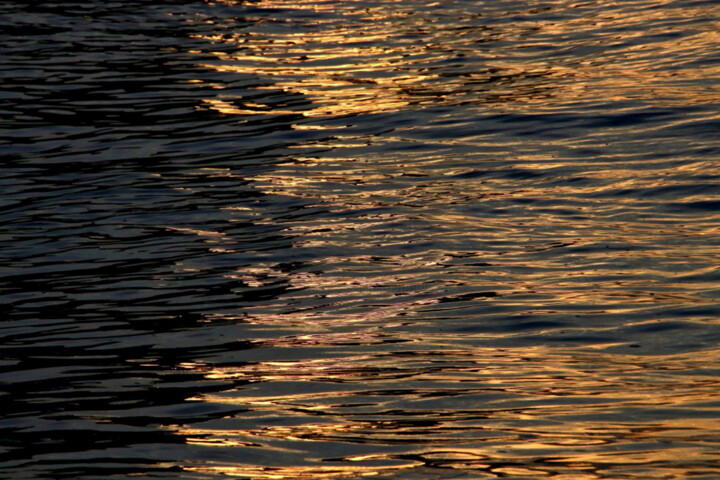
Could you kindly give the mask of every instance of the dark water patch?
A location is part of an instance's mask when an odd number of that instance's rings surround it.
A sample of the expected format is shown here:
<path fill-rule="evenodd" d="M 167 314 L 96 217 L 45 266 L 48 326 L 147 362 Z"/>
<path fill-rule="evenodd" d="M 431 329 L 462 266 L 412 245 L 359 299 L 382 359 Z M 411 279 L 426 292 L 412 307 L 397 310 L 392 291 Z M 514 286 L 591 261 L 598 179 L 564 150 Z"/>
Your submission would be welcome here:
<path fill-rule="evenodd" d="M 681 203 L 675 202 L 668 205 L 669 208 L 673 210 L 680 211 L 686 210 L 693 211 L 705 211 L 709 213 L 714 213 L 720 210 L 720 200 L 705 200 L 707 201 L 702 201 Z"/>

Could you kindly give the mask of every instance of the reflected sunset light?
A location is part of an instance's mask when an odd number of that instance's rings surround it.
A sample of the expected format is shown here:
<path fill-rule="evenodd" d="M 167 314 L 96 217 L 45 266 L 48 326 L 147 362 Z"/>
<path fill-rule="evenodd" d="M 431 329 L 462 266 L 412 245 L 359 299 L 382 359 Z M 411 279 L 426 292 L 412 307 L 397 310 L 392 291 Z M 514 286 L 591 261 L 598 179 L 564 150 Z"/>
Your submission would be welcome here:
<path fill-rule="evenodd" d="M 253 478 L 452 478 L 452 471 L 472 472 L 479 478 L 543 478 L 582 480 L 661 478 L 680 480 L 688 475 L 717 474 L 716 374 L 705 369 L 719 359 L 703 338 L 718 322 L 709 312 L 717 303 L 718 215 L 702 208 L 719 202 L 714 161 L 699 157 L 692 142 L 677 148 L 678 139 L 695 121 L 714 126 L 720 117 L 701 107 L 718 101 L 718 65 L 700 66 L 691 60 L 720 41 L 716 29 L 687 29 L 684 25 L 707 13 L 704 6 L 658 8 L 649 0 L 627 8 L 618 3 L 552 1 L 537 5 L 448 2 L 306 2 L 258 1 L 245 28 L 200 37 L 222 51 L 201 66 L 223 75 L 260 79 L 239 94 L 230 89 L 205 100 L 205 108 L 249 123 L 283 115 L 298 140 L 272 169 L 245 178 L 268 198 L 304 205 L 297 214 L 255 219 L 256 224 L 273 226 L 293 245 L 285 260 L 239 267 L 229 277 L 257 290 L 283 284 L 282 295 L 245 306 L 242 313 L 214 313 L 206 319 L 294 332 L 256 339 L 243 364 L 200 362 L 180 365 L 213 381 L 237 382 L 237 388 L 196 397 L 194 401 L 248 410 L 245 415 L 172 429 L 194 445 L 239 449 L 244 460 L 211 466 L 184 466 L 190 471 Z M 285 466 L 271 461 L 272 452 L 285 456 Z M 677 107 L 687 114 L 671 117 Z"/>

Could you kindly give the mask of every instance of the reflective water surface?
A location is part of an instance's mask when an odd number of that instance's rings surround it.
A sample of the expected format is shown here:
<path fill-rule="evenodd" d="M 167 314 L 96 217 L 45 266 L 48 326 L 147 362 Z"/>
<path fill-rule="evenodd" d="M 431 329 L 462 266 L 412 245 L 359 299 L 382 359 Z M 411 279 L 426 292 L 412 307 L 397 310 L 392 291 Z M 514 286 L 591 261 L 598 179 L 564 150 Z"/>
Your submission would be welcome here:
<path fill-rule="evenodd" d="M 720 477 L 720 108 L 720 7 L 713 1 L 636 0 L 631 2 L 503 1 L 278 0 L 236 1 L 171 0 L 148 2 L 4 2 L 1 6 L 0 261 L 0 476 L 16 479 L 212 478 L 285 479 L 712 479 Z"/>

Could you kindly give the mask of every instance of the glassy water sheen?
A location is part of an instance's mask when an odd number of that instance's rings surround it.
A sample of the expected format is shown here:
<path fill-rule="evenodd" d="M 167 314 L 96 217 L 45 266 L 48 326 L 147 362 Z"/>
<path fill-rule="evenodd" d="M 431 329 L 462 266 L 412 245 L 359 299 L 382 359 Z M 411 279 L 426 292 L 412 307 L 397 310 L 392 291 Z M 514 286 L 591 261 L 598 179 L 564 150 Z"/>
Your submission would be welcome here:
<path fill-rule="evenodd" d="M 720 82 L 720 7 L 716 1 L 670 0 L 592 1 L 257 0 L 247 1 L 4 1 L 0 5 L 1 144 L 0 316 L 0 477 L 11 479 L 227 478 L 266 479 L 720 479 Z"/>

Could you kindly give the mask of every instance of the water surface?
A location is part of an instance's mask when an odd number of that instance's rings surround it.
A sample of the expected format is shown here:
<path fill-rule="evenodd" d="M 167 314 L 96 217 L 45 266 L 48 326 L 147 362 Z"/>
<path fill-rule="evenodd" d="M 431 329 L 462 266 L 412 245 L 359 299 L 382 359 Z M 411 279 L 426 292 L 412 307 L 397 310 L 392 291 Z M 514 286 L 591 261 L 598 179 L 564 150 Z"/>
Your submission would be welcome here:
<path fill-rule="evenodd" d="M 720 229 L 718 6 L 714 2 L 646 0 L 627 2 L 511 1 L 224 1 L 176 0 L 151 2 L 6 2 L 0 9 L 2 172 L 0 176 L 1 368 L 0 473 L 16 479 L 208 478 L 563 479 L 707 479 L 719 477 Z"/>

